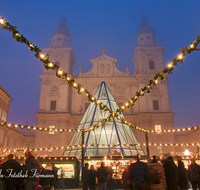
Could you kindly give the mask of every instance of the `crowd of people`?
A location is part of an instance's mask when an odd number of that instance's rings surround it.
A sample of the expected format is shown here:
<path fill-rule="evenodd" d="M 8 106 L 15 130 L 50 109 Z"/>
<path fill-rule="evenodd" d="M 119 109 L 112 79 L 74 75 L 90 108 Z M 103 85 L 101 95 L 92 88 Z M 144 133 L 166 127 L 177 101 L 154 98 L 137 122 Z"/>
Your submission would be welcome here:
<path fill-rule="evenodd" d="M 58 168 L 56 168 L 54 163 L 48 164 L 47 163 L 45 167 L 42 166 L 42 161 L 38 161 L 32 154 L 29 150 L 26 154 L 26 159 L 24 164 L 22 165 L 15 160 L 13 154 L 9 154 L 7 157 L 7 161 L 3 162 L 4 163 L 0 162 L 0 190 L 40 190 L 38 189 L 47 190 L 51 190 L 55 189 L 58 181 L 58 177 L 57 174 Z"/>
<path fill-rule="evenodd" d="M 147 164 L 143 162 L 140 161 L 139 156 L 137 156 L 137 161 L 130 166 L 126 175 L 126 189 L 141 190 L 149 190 L 147 189 L 154 190 L 187 190 L 191 187 L 190 186 L 191 183 L 192 187 L 193 190 L 197 190 L 197 186 L 200 190 L 200 166 L 195 162 L 195 158 L 191 158 L 191 164 L 188 169 L 188 170 L 184 167 L 184 163 L 182 162 L 180 157 L 177 158 L 178 163 L 178 167 L 175 163 L 172 156 L 169 156 L 168 158 L 161 160 L 161 163 L 158 163 L 157 158 L 156 156 L 153 156 L 153 160 L 149 163 Z"/>
<path fill-rule="evenodd" d="M 193 190 L 197 190 L 197 186 L 200 190 L 200 166 L 195 162 L 195 158 L 191 158 L 191 164 L 188 169 L 188 170 L 184 167 L 184 163 L 182 162 L 180 157 L 177 158 L 178 166 L 174 163 L 173 157 L 169 156 L 168 158 L 164 159 L 159 163 L 155 155 L 149 164 L 141 162 L 138 154 L 137 161 L 126 168 L 124 170 L 122 174 L 123 188 L 126 190 L 188 190 L 191 183 L 191 185 Z M 99 190 L 107 190 L 105 189 L 114 190 L 114 181 L 112 177 L 113 173 L 111 168 L 105 168 L 102 161 L 101 167 L 95 170 L 93 164 L 90 169 L 88 163 L 85 163 L 85 167 L 83 169 L 83 190 L 95 190 L 95 184 L 99 184 L 97 186 Z"/>
<path fill-rule="evenodd" d="M 188 190 L 191 183 L 191 185 L 193 190 L 200 189 L 200 166 L 196 162 L 195 158 L 191 158 L 191 165 L 186 169 L 180 157 L 176 159 L 178 164 L 176 165 L 172 157 L 170 156 L 159 163 L 155 155 L 151 161 L 152 162 L 147 163 L 141 162 L 138 154 L 137 156 L 137 161 L 125 168 L 122 174 L 123 188 L 126 190 Z M 7 161 L 3 162 L 4 163 L 0 162 L 0 190 L 53 190 L 57 188 L 58 180 L 58 168 L 56 168 L 54 163 L 48 164 L 43 168 L 43 162 L 38 160 L 34 157 L 30 151 L 26 153 L 26 159 L 23 165 L 19 164 L 14 158 L 12 153 L 7 156 Z M 85 163 L 82 172 L 83 190 L 95 190 L 96 186 L 99 190 L 107 190 L 105 189 L 113 190 L 114 188 L 113 170 L 110 166 L 106 168 L 103 161 L 100 166 L 96 171 L 93 164 L 89 169 L 88 163 Z"/>

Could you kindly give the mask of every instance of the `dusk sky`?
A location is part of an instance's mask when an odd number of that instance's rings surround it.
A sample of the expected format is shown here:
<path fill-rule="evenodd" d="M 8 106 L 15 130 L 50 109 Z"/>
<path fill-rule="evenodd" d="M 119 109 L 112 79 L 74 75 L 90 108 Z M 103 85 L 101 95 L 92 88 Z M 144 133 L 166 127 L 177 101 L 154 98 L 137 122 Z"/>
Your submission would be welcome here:
<path fill-rule="evenodd" d="M 165 47 L 164 54 L 164 59 L 166 65 L 179 54 L 182 47 L 187 47 L 200 33 L 200 0 L 189 1 L 183 0 L 150 0 L 90 0 L 61 0 L 35 1 L 25 0 L 12 0 L 0 2 L 0 16 L 4 17 L 12 25 L 17 26 L 18 30 L 22 34 L 30 41 L 41 49 L 51 46 L 51 38 L 54 30 L 58 27 L 60 20 L 64 13 L 67 20 L 67 26 L 70 31 L 72 40 L 71 45 L 73 49 L 76 62 L 73 67 L 77 76 L 78 74 L 78 68 L 82 65 L 84 73 L 88 71 L 93 67 L 89 60 L 102 55 L 102 48 L 106 47 L 106 55 L 111 56 L 118 60 L 116 67 L 125 73 L 127 65 L 132 75 L 134 68 L 133 58 L 135 53 L 137 32 L 141 24 L 141 17 L 143 13 L 148 17 L 149 25 L 153 27 L 157 36 L 156 43 Z M 0 83 L 11 96 L 13 100 L 10 105 L 10 109 L 8 122 L 25 125 L 31 125 L 35 126 L 36 118 L 34 115 L 39 110 L 40 86 L 40 80 L 39 76 L 43 71 L 43 63 L 38 60 L 26 45 L 17 42 L 11 37 L 11 33 L 5 30 L 0 29 Z M 190 127 L 200 125 L 200 79 L 199 75 L 200 67 L 200 51 L 198 52 L 193 52 L 185 57 L 183 64 L 179 63 L 172 74 L 169 77 L 169 89 L 171 108 L 175 114 L 174 121 L 175 128 L 182 127 Z"/>

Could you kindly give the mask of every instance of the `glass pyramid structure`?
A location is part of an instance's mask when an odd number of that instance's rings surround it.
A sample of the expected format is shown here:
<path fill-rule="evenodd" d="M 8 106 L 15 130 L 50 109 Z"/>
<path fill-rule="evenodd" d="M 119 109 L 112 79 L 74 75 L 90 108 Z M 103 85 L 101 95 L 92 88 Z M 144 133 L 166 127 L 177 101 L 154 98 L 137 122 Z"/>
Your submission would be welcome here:
<path fill-rule="evenodd" d="M 117 153 L 118 155 L 125 156 L 134 156 L 138 154 L 144 156 L 145 154 L 141 146 L 137 145 L 138 141 L 132 130 L 128 125 L 124 124 L 119 120 L 113 117 L 110 121 L 99 127 L 92 131 L 85 132 L 84 139 L 84 144 L 89 145 L 84 147 L 84 156 L 110 156 Z M 85 129 L 90 127 L 96 124 L 109 116 L 108 111 L 101 110 L 95 103 L 91 102 L 88 107 L 77 128 L 78 129 Z M 116 102 L 107 86 L 105 82 L 101 82 L 100 86 L 95 94 L 95 98 L 99 100 L 105 105 L 114 111 L 119 108 Z M 81 146 L 74 146 L 77 145 L 81 145 L 82 141 L 82 132 L 75 132 L 72 137 L 68 145 L 70 147 L 65 150 L 63 154 L 64 157 L 75 156 L 79 159 L 81 156 Z M 124 146 L 124 144 L 130 144 L 134 146 Z M 124 117 L 124 115 L 122 114 L 119 116 Z"/>

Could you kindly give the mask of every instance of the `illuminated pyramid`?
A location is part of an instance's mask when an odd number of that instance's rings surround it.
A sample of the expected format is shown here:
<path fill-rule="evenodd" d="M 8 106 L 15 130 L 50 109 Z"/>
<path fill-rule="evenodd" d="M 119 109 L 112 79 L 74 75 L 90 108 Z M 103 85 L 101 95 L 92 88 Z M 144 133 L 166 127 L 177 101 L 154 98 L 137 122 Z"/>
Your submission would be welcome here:
<path fill-rule="evenodd" d="M 132 130 L 128 125 L 124 124 L 119 120 L 113 117 L 110 121 L 92 131 L 85 132 L 84 140 L 84 144 L 88 145 L 90 146 L 85 146 L 84 151 L 84 156 L 109 156 L 113 155 L 130 156 L 134 156 L 138 154 L 144 156 L 145 154 L 141 146 L 137 145 L 138 141 Z M 90 127 L 96 124 L 109 116 L 109 113 L 102 110 L 95 103 L 91 102 L 88 107 L 77 128 L 78 129 L 85 129 Z M 116 102 L 107 86 L 105 82 L 101 82 L 100 86 L 95 94 L 95 97 L 102 102 L 106 106 L 114 111 L 119 108 Z M 66 157 L 71 156 L 75 156 L 80 159 L 81 155 L 81 146 L 74 146 L 77 145 L 81 145 L 82 141 L 82 132 L 75 132 L 72 137 L 68 145 L 71 148 L 67 148 L 62 155 Z M 131 146 L 124 146 L 127 144 L 131 144 Z M 123 114 L 119 115 L 124 118 Z"/>

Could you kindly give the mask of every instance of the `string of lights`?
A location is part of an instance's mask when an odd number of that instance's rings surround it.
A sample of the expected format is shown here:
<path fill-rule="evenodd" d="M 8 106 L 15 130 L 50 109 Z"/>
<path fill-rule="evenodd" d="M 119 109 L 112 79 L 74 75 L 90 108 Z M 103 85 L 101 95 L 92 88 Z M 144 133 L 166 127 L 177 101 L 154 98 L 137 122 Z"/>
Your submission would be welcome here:
<path fill-rule="evenodd" d="M 187 48 L 182 48 L 180 54 L 168 64 L 168 66 L 160 73 L 155 74 L 154 78 L 148 82 L 148 85 L 143 88 L 139 91 L 136 92 L 133 98 L 118 109 L 114 112 L 105 105 L 99 100 L 97 99 L 90 93 L 85 89 L 71 77 L 65 72 L 57 65 L 49 60 L 49 55 L 44 55 L 40 49 L 36 46 L 35 46 L 29 41 L 21 34 L 19 32 L 16 27 L 13 26 L 7 21 L 2 17 L 0 15 L 0 24 L 2 25 L 2 29 L 5 29 L 12 32 L 12 38 L 19 42 L 24 43 L 28 46 L 30 50 L 35 52 L 35 56 L 43 62 L 45 69 L 57 69 L 56 76 L 65 79 L 68 83 L 68 84 L 76 89 L 79 94 L 86 93 L 89 101 L 93 102 L 97 105 L 99 105 L 100 109 L 105 111 L 109 111 L 110 115 L 105 119 L 97 124 L 87 129 L 82 129 L 85 131 L 93 130 L 98 127 L 104 124 L 108 121 L 110 121 L 111 117 L 117 117 L 117 119 L 121 119 L 122 122 L 134 128 L 144 132 L 150 132 L 149 130 L 139 127 L 126 120 L 118 115 L 117 112 L 121 113 L 122 111 L 131 106 L 137 101 L 139 97 L 144 96 L 146 92 L 149 93 L 153 87 L 158 84 L 158 79 L 165 80 L 166 76 L 165 75 L 166 73 L 171 74 L 178 62 L 183 63 L 183 58 L 188 52 L 188 54 L 195 50 L 200 50 L 197 47 L 200 41 L 200 36 L 198 36 L 194 42 L 190 44 Z M 29 130 L 34 130 L 62 132 L 78 132 L 82 130 L 76 129 L 57 129 L 41 128 L 30 126 L 24 125 L 26 126 L 10 124 L 9 125 L 19 126 L 17 127 L 22 128 L 26 128 Z M 165 133 L 174 132 L 178 132 L 178 130 L 161 130 Z M 154 129 L 151 132 L 157 133 Z M 188 128 L 183 128 L 186 130 Z M 179 129 L 182 131 L 184 130 Z"/>
<path fill-rule="evenodd" d="M 153 80 L 148 81 L 148 84 L 139 91 L 137 91 L 131 100 L 128 101 L 118 109 L 115 111 L 120 112 L 121 112 L 125 110 L 125 109 L 131 107 L 129 106 L 133 106 L 136 101 L 137 101 L 139 97 L 144 96 L 146 92 L 149 93 L 153 87 L 153 84 L 155 87 L 158 83 L 158 79 L 163 80 L 167 79 L 166 78 L 166 74 L 172 74 L 172 70 L 173 72 L 175 65 L 176 67 L 178 62 L 183 63 L 183 59 L 185 55 L 186 57 L 186 53 L 190 54 L 191 52 L 195 50 L 199 51 L 200 49 L 200 48 L 197 48 L 197 46 L 200 42 L 200 36 L 198 36 L 195 41 L 192 42 L 187 48 L 183 48 L 181 49 L 181 53 L 174 59 L 168 64 L 166 68 L 164 68 L 162 72 L 155 74 Z"/>
<path fill-rule="evenodd" d="M 35 148 L 31 149 L 27 148 L 18 148 L 4 149 L 0 149 L 1 154 L 2 153 L 9 152 L 16 152 L 23 151 L 25 153 L 27 151 L 35 151 L 33 152 L 40 151 L 50 151 L 64 149 L 76 149 L 82 147 L 82 145 L 80 144 L 78 145 L 67 146 L 57 147 L 39 148 Z M 146 146 L 147 144 L 145 143 L 137 143 L 135 144 L 121 144 L 123 145 L 115 144 L 96 144 L 98 145 L 92 144 L 87 144 L 89 145 L 83 144 L 83 147 L 86 147 L 91 148 L 89 147 L 108 148 L 125 147 L 142 146 Z M 148 147 L 149 146 L 161 146 L 165 147 L 172 146 L 200 146 L 200 143 L 148 143 Z"/>
<path fill-rule="evenodd" d="M 61 133 L 66 132 L 86 132 L 94 130 L 100 126 L 104 125 L 107 121 L 110 121 L 111 117 L 111 116 L 107 118 L 93 126 L 85 129 L 65 129 L 47 128 L 43 128 L 31 126 L 25 125 L 16 124 L 0 123 L 1 126 L 5 126 L 10 127 L 24 129 L 36 131 L 37 130 L 47 132 L 57 132 Z M 190 127 L 174 129 L 166 129 L 158 131 L 159 130 L 150 130 L 142 128 L 129 122 L 123 118 L 122 119 L 119 115 L 117 118 L 121 120 L 123 123 L 128 125 L 132 128 L 140 131 L 145 132 L 159 134 L 166 133 L 164 134 L 172 133 L 183 132 L 195 130 L 200 129 L 200 127 L 199 125 L 194 127 Z"/>
<path fill-rule="evenodd" d="M 16 26 L 13 26 L 1 16 L 0 17 L 0 24 L 2 25 L 2 29 L 8 30 L 8 31 L 12 32 L 12 37 L 17 41 L 26 44 L 30 50 L 31 51 L 35 52 L 35 57 L 39 59 L 40 59 L 40 61 L 44 63 L 45 70 L 46 69 L 52 69 L 52 70 L 56 69 L 56 76 L 63 79 L 68 82 L 69 85 L 76 89 L 79 94 L 86 93 L 87 96 L 89 101 L 92 102 L 93 102 L 97 105 L 99 105 L 100 109 L 104 110 L 105 111 L 111 111 L 112 113 L 112 110 L 111 110 L 99 100 L 94 97 L 89 91 L 83 88 L 79 83 L 75 82 L 74 78 L 71 77 L 68 73 L 63 71 L 58 65 L 54 63 L 49 60 L 49 54 L 45 55 L 38 47 L 34 45 L 29 41 L 18 31 Z"/>
<path fill-rule="evenodd" d="M 83 129 L 64 129 L 48 128 L 40 127 L 30 126 L 26 125 L 14 124 L 0 123 L 1 126 L 4 126 L 16 128 L 24 129 L 36 131 L 37 130 L 47 132 L 60 132 L 58 133 L 67 132 L 80 132 L 85 131 L 83 132 L 89 131 L 94 129 L 90 127 L 91 128 Z"/>

